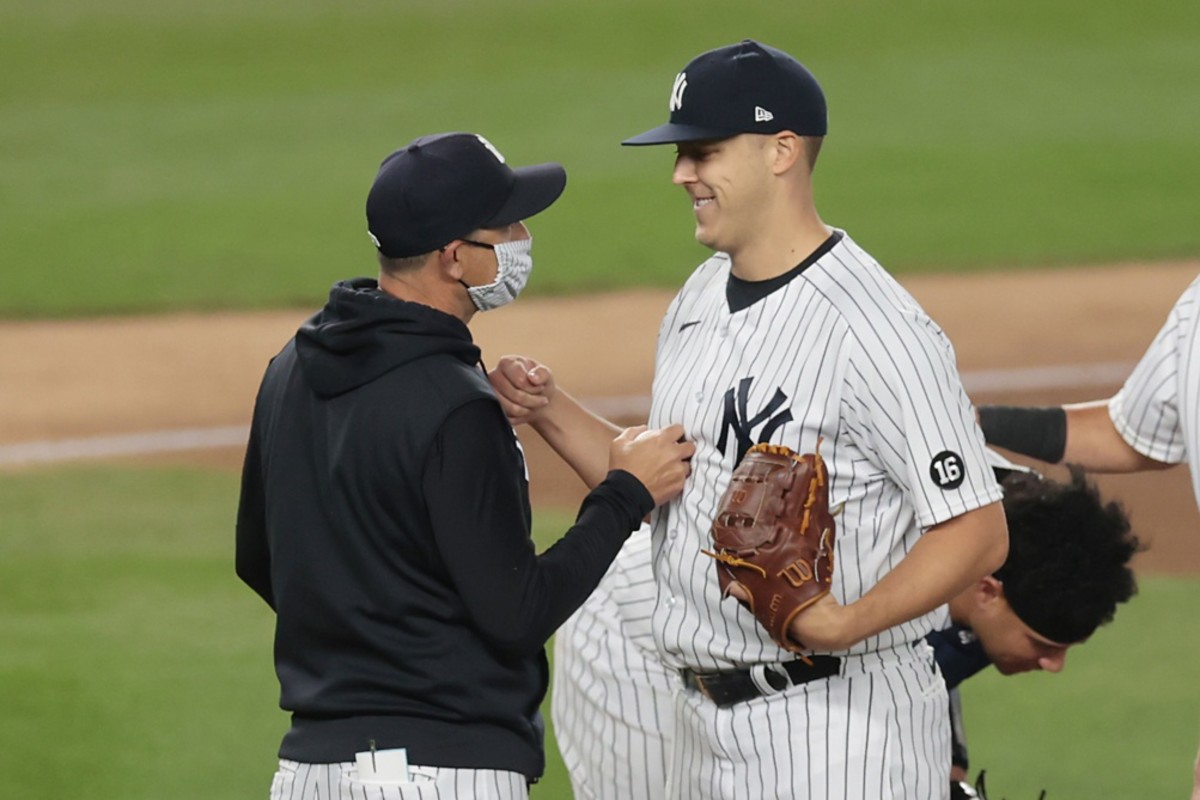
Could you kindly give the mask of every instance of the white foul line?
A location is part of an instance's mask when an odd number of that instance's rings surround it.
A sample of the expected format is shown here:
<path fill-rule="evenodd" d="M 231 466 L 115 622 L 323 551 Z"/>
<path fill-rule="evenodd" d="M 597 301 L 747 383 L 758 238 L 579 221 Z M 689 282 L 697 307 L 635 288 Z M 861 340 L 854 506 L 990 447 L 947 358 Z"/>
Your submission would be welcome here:
<path fill-rule="evenodd" d="M 249 426 L 233 426 L 166 430 L 124 435 L 109 435 L 74 439 L 34 441 L 0 446 L 0 467 L 27 466 L 77 460 L 176 452 L 246 445 Z"/>
<path fill-rule="evenodd" d="M 153 431 L 126 435 L 110 435 L 60 440 L 49 440 L 0 445 L 0 467 L 16 467 L 123 456 L 134 456 L 244 446 L 250 429 L 245 425 Z M 1135 365 L 1128 362 L 1104 362 L 1087 365 L 1070 365 L 1016 369 L 998 369 L 963 372 L 961 376 L 967 393 L 1026 392 L 1120 385 Z M 584 405 L 601 416 L 616 419 L 645 419 L 651 403 L 648 394 L 600 397 L 584 400 Z"/>

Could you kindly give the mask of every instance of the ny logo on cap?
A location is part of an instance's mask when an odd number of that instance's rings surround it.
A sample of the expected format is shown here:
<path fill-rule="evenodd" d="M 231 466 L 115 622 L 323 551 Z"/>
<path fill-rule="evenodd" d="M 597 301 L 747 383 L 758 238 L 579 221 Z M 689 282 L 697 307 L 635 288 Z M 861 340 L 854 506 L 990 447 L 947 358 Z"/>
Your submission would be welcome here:
<path fill-rule="evenodd" d="M 774 119 L 773 113 L 757 105 L 754 110 L 755 122 L 768 122 Z"/>
<path fill-rule="evenodd" d="M 475 136 L 497 159 L 502 164 L 506 163 L 506 159 L 494 145 L 481 135 L 476 134 Z"/>
<path fill-rule="evenodd" d="M 682 72 L 677 75 L 674 83 L 669 102 L 669 111 L 674 112 L 682 107 L 683 94 L 687 86 L 686 73 Z"/>

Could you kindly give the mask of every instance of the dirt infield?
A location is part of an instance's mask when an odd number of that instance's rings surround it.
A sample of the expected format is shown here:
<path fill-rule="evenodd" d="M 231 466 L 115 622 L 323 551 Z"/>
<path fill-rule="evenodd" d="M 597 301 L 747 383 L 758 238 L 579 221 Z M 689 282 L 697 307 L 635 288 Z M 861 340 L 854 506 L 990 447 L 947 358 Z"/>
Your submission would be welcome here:
<path fill-rule="evenodd" d="M 150 431 L 247 424 L 261 370 L 309 310 L 255 314 L 187 315 L 0 324 L 0 445 Z M 923 276 L 903 281 L 954 341 L 961 371 L 981 377 L 973 396 L 977 402 L 1050 403 L 1106 397 L 1120 385 L 1119 366 L 1133 363 L 1149 343 L 1175 298 L 1200 270 L 1198 262 L 967 276 Z M 471 326 L 489 364 L 508 351 L 526 353 L 551 365 L 561 385 L 632 423 L 651 383 L 654 341 L 670 292 L 644 291 L 556 299 L 528 298 L 510 308 L 477 317 Z M 1152 475 L 1101 477 L 1100 484 L 1125 502 L 1140 532 L 1153 543 L 1139 564 L 1146 571 L 1180 573 L 1200 571 L 1200 524 L 1185 468 Z M 529 454 L 535 504 L 570 506 L 582 496 L 582 486 L 533 435 L 522 435 Z M 236 446 L 153 457 L 171 461 L 237 467 L 241 454 Z M 1094 377 L 1075 375 L 1078 365 L 1108 365 Z M 1045 376 L 1064 376 L 1057 386 Z"/>

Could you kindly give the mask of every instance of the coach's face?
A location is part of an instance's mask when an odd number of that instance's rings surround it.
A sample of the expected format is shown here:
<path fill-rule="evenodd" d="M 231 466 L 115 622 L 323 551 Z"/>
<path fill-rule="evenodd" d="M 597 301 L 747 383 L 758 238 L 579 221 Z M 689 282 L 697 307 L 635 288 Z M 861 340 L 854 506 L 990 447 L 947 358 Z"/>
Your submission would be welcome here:
<path fill-rule="evenodd" d="M 695 238 L 707 247 L 734 255 L 747 243 L 755 240 L 759 223 L 769 216 L 761 212 L 770 201 L 771 165 L 773 154 L 769 149 L 771 137 L 758 135 L 745 134 L 725 139 L 678 143 L 673 182 L 683 187 L 691 200 L 696 221 Z"/>
<path fill-rule="evenodd" d="M 525 222 L 517 222 L 502 227 L 478 229 L 447 245 L 446 249 L 455 248 L 462 267 L 462 279 L 468 286 L 480 286 L 492 283 L 497 279 L 499 271 L 499 262 L 494 248 L 498 245 L 531 238 L 530 232 Z"/>
<path fill-rule="evenodd" d="M 981 599 L 971 619 L 971 627 L 988 657 L 1002 674 L 1009 675 L 1028 671 L 1041 670 L 1056 673 L 1064 669 L 1067 651 L 1072 645 L 1055 642 L 1039 634 L 1023 622 L 1012 609 L 1000 588 L 999 592 Z"/>

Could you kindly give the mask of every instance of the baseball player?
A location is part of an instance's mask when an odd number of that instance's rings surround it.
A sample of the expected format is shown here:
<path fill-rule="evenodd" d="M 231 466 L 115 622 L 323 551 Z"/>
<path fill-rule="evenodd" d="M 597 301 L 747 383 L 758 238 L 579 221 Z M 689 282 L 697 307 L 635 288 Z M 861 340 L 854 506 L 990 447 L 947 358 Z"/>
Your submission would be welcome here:
<path fill-rule="evenodd" d="M 788 54 L 749 40 L 698 55 L 673 81 L 669 122 L 625 144 L 676 144 L 675 182 L 687 192 L 696 222 L 696 239 L 717 252 L 694 271 L 670 306 L 660 326 L 650 419 L 680 423 L 697 449 L 683 494 L 653 515 L 651 543 L 656 599 L 651 624 L 656 651 L 687 686 L 675 698 L 666 796 L 673 798 L 794 797 L 849 798 L 946 797 L 950 749 L 946 690 L 924 636 L 933 628 L 936 608 L 1004 563 L 1007 544 L 1000 490 L 984 457 L 983 440 L 957 373 L 951 344 L 919 306 L 845 231 L 824 225 L 813 204 L 811 173 L 827 128 L 825 97 L 812 74 Z M 787 648 L 776 642 L 741 603 L 722 597 L 713 561 L 705 555 L 715 511 L 743 454 L 760 441 L 825 457 L 830 506 L 840 508 L 832 592 L 791 620 Z M 507 397 L 509 417 L 524 415 L 590 485 L 601 476 L 599 459 L 614 430 L 557 390 L 533 413 Z"/>
<path fill-rule="evenodd" d="M 547 208 L 563 191 L 566 173 L 557 163 L 512 169 L 491 142 L 471 133 L 450 133 L 418 138 L 383 161 L 367 198 L 367 221 L 379 257 L 379 279 L 360 278 L 336 283 L 324 308 L 307 321 L 268 366 L 257 398 L 243 473 L 236 534 L 236 571 L 276 612 L 275 659 L 283 707 L 292 714 L 269 795 L 275 800 L 463 798 L 524 799 L 545 765 L 540 704 L 548 685 L 544 641 L 586 597 L 645 514 L 681 489 L 693 447 L 679 440 L 682 428 L 626 430 L 613 440 L 603 477 L 584 501 L 574 527 L 554 547 L 537 556 L 531 539 L 527 481 L 521 449 L 487 380 L 466 324 L 477 314 L 514 301 L 532 269 L 532 241 L 523 220 Z"/>
<path fill-rule="evenodd" d="M 1196 500 L 1200 504 L 1200 276 L 1186 289 L 1169 312 L 1166 321 L 1122 388 L 1110 399 L 1048 408 L 985 406 L 980 408 L 981 425 L 990 443 L 1052 463 L 1067 461 L 1098 472 L 1129 472 L 1164 469 L 1180 463 L 1188 463 Z M 1200 800 L 1200 755 L 1194 766 L 1193 800 Z"/>

